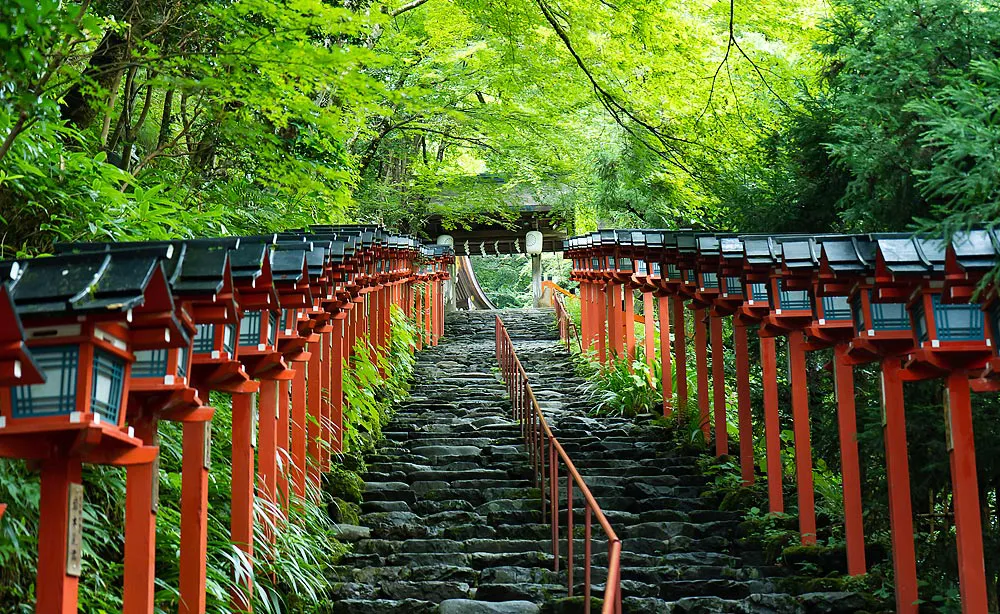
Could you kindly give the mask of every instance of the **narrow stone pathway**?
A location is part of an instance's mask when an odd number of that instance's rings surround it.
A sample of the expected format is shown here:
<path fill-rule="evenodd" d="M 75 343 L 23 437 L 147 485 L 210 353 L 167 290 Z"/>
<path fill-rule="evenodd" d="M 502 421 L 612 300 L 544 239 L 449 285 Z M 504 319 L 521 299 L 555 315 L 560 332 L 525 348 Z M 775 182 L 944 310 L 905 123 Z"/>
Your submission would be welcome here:
<path fill-rule="evenodd" d="M 370 529 L 370 538 L 357 542 L 354 549 L 332 573 L 340 580 L 332 611 L 357 614 L 410 613 L 484 613 L 527 614 L 539 611 L 539 604 L 567 593 L 561 579 L 553 573 L 549 527 L 540 523 L 539 491 L 535 488 L 518 424 L 512 421 L 503 383 L 497 379 L 492 312 L 460 312 L 449 315 L 442 344 L 419 352 L 411 397 L 399 407 L 376 454 L 368 458 L 361 523 Z M 507 318 L 518 333 L 535 336 L 553 345 L 552 312 L 517 311 Z"/>
<path fill-rule="evenodd" d="M 412 397 L 399 408 L 376 455 L 369 457 L 361 521 L 371 531 L 333 573 L 341 582 L 332 611 L 367 614 L 395 612 L 461 614 L 578 611 L 556 603 L 565 595 L 566 572 L 552 573 L 550 527 L 541 524 L 540 503 L 517 424 L 510 420 L 510 406 L 496 372 L 493 327 L 495 312 L 449 313 L 443 344 L 419 354 Z M 591 417 L 568 353 L 558 345 L 551 311 L 523 310 L 501 312 L 546 418 L 623 541 L 623 612 L 646 614 L 845 614 L 863 609 L 865 600 L 850 593 L 787 594 L 786 570 L 760 564 L 764 557 L 740 537 L 742 513 L 718 511 L 712 501 L 701 496 L 709 480 L 701 474 L 697 457 L 681 454 L 664 427 L 622 418 Z M 599 597 L 606 574 L 607 555 L 595 528 L 594 594 Z M 577 594 L 582 594 L 583 541 L 575 542 Z M 574 512 L 578 529 L 582 532 L 583 512 L 578 499 Z M 559 491 L 565 505 L 565 476 Z"/>

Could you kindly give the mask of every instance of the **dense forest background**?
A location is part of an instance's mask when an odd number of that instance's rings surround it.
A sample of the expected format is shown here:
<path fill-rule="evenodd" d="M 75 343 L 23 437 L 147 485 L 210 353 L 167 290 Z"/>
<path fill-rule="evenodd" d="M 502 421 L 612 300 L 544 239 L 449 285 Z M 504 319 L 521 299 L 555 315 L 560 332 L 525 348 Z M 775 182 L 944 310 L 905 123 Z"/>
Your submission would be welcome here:
<path fill-rule="evenodd" d="M 687 226 L 748 231 L 900 229 L 924 220 L 948 220 L 948 226 L 997 218 L 1000 55 L 997 3 L 975 0 L 779 0 L 764 3 L 541 0 L 412 0 L 406 3 L 245 0 L 218 3 L 194 0 L 11 0 L 0 7 L 0 244 L 3 255 L 43 252 L 56 240 L 125 239 L 273 231 L 314 221 L 367 220 L 418 232 L 427 216 L 437 214 L 456 226 L 474 219 L 506 220 L 525 191 L 562 212 L 568 226 L 587 231 L 600 221 L 616 225 Z"/>
<path fill-rule="evenodd" d="M 524 193 L 554 207 L 570 232 L 606 225 L 758 231 L 864 231 L 930 229 L 938 232 L 1000 220 L 1000 6 L 992 0 L 777 0 L 762 2 L 666 0 L 390 0 L 372 3 L 367 0 L 7 0 L 0 4 L 0 257 L 47 252 L 55 241 L 152 239 L 275 231 L 315 222 L 366 221 L 418 233 L 432 214 L 453 225 L 510 219 Z M 939 385 L 908 386 L 907 407 L 923 595 L 943 611 L 956 608 L 954 545 Z M 889 543 L 876 370 L 858 368 L 859 440 L 865 465 L 866 529 L 874 543 Z M 975 424 L 993 611 L 997 610 L 1000 470 L 1000 406 L 977 394 Z M 823 351 L 811 354 L 810 388 L 820 504 L 837 522 L 836 406 Z M 0 553 L 0 586 L 21 586 L 3 573 L 29 578 L 31 527 L 8 524 Z M 312 541 L 302 538 L 302 574 L 257 597 L 262 611 L 280 611 L 279 597 L 314 580 L 322 561 Z M 92 576 L 83 595 L 88 606 L 115 609 L 118 565 L 97 548 L 87 560 L 114 568 Z M 495 288 L 510 289 L 514 302 L 525 264 L 512 259 L 494 264 Z M 884 592 L 891 588 L 891 565 L 875 557 L 871 586 Z M 10 479 L 0 498 L 29 501 L 34 494 Z M 228 566 L 219 554 L 218 601 L 224 603 Z M 173 607 L 169 581 L 162 586 L 164 612 Z"/>

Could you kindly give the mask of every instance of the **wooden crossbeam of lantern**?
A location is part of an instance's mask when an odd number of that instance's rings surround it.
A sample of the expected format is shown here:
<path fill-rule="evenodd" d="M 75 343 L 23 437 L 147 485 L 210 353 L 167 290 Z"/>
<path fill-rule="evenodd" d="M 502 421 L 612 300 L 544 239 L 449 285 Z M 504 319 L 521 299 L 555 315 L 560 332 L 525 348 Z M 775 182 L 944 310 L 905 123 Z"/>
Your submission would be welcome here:
<path fill-rule="evenodd" d="M 143 443 L 126 424 L 130 369 L 135 359 L 134 350 L 170 347 L 187 341 L 174 318 L 171 292 L 161 262 L 165 250 L 145 249 L 106 253 L 66 254 L 49 258 L 0 263 L 0 276 L 11 279 L 9 295 L 24 325 L 25 337 L 45 381 L 0 389 L 0 456 L 37 460 L 41 467 L 41 486 L 38 579 L 37 611 L 52 612 L 76 612 L 78 579 L 81 574 L 82 500 L 81 464 L 150 465 L 156 459 L 157 447 Z M 148 491 L 146 503 L 151 504 L 152 491 Z"/>

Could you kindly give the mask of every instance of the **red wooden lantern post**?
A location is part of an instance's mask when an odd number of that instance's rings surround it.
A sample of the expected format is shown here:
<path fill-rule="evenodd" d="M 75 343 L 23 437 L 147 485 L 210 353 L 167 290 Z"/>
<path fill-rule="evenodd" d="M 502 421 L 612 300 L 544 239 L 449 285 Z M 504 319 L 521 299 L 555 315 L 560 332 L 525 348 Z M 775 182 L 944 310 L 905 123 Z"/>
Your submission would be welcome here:
<path fill-rule="evenodd" d="M 688 407 L 686 344 L 686 329 L 684 307 L 684 297 L 680 292 L 680 287 L 683 282 L 679 261 L 677 241 L 677 233 L 666 231 L 663 235 L 663 256 L 661 262 L 661 290 L 672 299 L 672 306 L 671 313 L 673 320 L 674 359 L 673 361 L 676 385 L 676 408 L 686 411 Z"/>
<path fill-rule="evenodd" d="M 608 263 L 610 274 L 610 282 L 616 289 L 612 291 L 616 306 L 616 315 L 618 326 L 613 328 L 613 334 L 616 339 L 617 357 L 625 359 L 630 371 L 635 354 L 634 307 L 634 297 L 632 285 L 633 265 L 631 231 L 612 231 L 614 235 L 613 250 L 608 258 Z"/>
<path fill-rule="evenodd" d="M 0 279 L 10 279 L 9 293 L 24 324 L 24 336 L 34 358 L 33 363 L 19 342 L 7 342 L 3 357 L 12 368 L 6 379 L 24 382 L 14 388 L 0 388 L 0 456 L 39 461 L 41 468 L 41 488 L 36 611 L 44 612 L 76 613 L 78 580 L 82 572 L 81 550 L 83 493 L 81 470 L 83 463 L 118 465 L 153 465 L 158 448 L 144 445 L 125 424 L 130 369 L 134 359 L 133 350 L 161 348 L 184 343 L 184 334 L 171 316 L 174 304 L 158 255 L 147 252 L 87 253 L 0 264 Z M 7 299 L 0 310 L 5 330 L 20 332 Z M 152 504 L 152 488 L 146 502 Z M 170 342 L 168 332 L 177 336 Z"/>
<path fill-rule="evenodd" d="M 761 359 L 766 451 L 766 464 L 768 483 L 769 511 L 773 513 L 784 512 L 780 439 L 780 426 L 778 408 L 777 367 L 775 339 L 761 331 L 759 338 Z M 770 313 L 768 286 L 771 269 L 775 262 L 775 245 L 769 237 L 743 237 L 743 303 L 737 316 L 738 324 L 755 325 Z"/>
<path fill-rule="evenodd" d="M 750 370 L 749 365 L 747 323 L 739 314 L 744 301 L 743 260 L 744 248 L 742 240 L 737 237 L 720 237 L 718 275 L 719 295 L 715 301 L 715 309 L 717 313 L 732 313 L 734 348 L 736 363 L 736 384 L 738 408 L 738 422 L 742 484 L 747 487 L 755 482 L 755 467 L 751 410 Z"/>
<path fill-rule="evenodd" d="M 189 380 L 202 403 L 207 402 L 209 389 L 238 390 L 250 384 L 241 364 L 235 359 L 237 310 L 228 255 L 229 248 L 237 244 L 237 240 L 194 240 L 175 245 L 180 252 L 170 276 L 173 291 L 193 319 L 196 329 L 193 339 Z M 208 474 L 211 456 L 211 420 L 215 411 L 211 408 L 203 406 L 178 420 L 183 423 L 180 561 L 180 613 L 205 613 L 208 501 Z"/>
<path fill-rule="evenodd" d="M 983 230 L 957 234 L 950 246 L 938 240 L 904 239 L 879 239 L 876 263 L 876 289 L 885 281 L 900 285 L 908 294 L 908 305 L 917 345 L 905 358 L 904 367 L 912 379 L 944 378 L 946 382 L 944 407 L 947 444 L 950 463 L 962 612 L 968 614 L 987 611 L 988 607 L 980 503 L 973 430 L 969 379 L 982 373 L 994 352 L 991 339 L 986 336 L 985 317 L 980 305 L 970 302 L 980 278 L 996 265 L 996 254 L 992 233 Z"/>
<path fill-rule="evenodd" d="M 810 269 L 803 275 L 791 275 L 784 268 L 785 249 L 790 243 L 797 247 L 801 244 L 788 237 L 768 237 L 767 244 L 772 264 L 767 285 L 770 309 L 762 319 L 760 329 L 762 337 L 786 336 L 788 344 L 788 353 L 794 436 L 795 440 L 796 488 L 801 543 L 805 545 L 816 544 L 815 492 L 813 484 L 812 461 L 806 363 L 806 341 L 802 330 L 812 322 L 813 316 L 809 288 L 811 284 Z M 804 257 L 793 249 L 792 253 L 811 266 L 811 244 L 807 241 L 803 249 L 808 252 Z M 758 255 L 762 260 L 767 257 L 762 250 Z"/>
<path fill-rule="evenodd" d="M 692 300 L 689 306 L 693 313 L 694 322 L 696 366 L 697 400 L 699 412 L 699 423 L 706 443 L 711 440 L 711 416 L 710 411 L 711 401 L 708 389 L 709 374 L 708 367 L 708 338 L 707 305 L 696 300 Z M 697 256 L 696 247 L 697 236 L 693 233 L 678 233 L 676 237 L 678 258 L 677 263 L 682 276 L 678 291 L 685 300 L 695 299 L 698 286 L 695 264 Z"/>
<path fill-rule="evenodd" d="M 634 288 L 640 291 L 642 295 L 643 327 L 644 332 L 643 341 L 644 359 L 649 370 L 650 386 L 655 385 L 653 372 L 656 359 L 656 329 L 654 292 L 658 289 L 650 279 L 649 252 L 650 247 L 647 243 L 647 230 L 632 230 L 632 235 L 634 271 L 631 281 Z M 649 232 L 651 238 L 658 238 L 660 235 Z"/>
<path fill-rule="evenodd" d="M 278 294 L 281 310 L 277 333 L 277 348 L 288 365 L 305 364 L 309 356 L 305 346 L 312 334 L 309 324 L 300 327 L 299 313 L 304 313 L 314 304 L 310 285 L 309 260 L 310 256 L 322 266 L 324 251 L 309 242 L 286 242 L 276 243 L 271 252 L 271 265 L 273 282 Z M 290 500 L 289 478 L 294 479 L 305 465 L 294 466 L 291 462 L 293 457 L 291 446 L 291 395 L 295 380 L 301 378 L 296 391 L 300 395 L 304 390 L 304 369 L 293 367 L 289 370 L 284 371 L 278 381 L 276 452 L 275 460 L 283 469 L 279 471 L 275 468 L 274 502 L 287 512 Z M 305 410 L 305 399 L 301 399 L 301 411 Z M 308 317 L 302 317 L 303 323 L 308 322 Z M 266 464 L 267 459 L 262 459 L 261 463 Z"/>
<path fill-rule="evenodd" d="M 859 575 L 866 573 L 866 561 L 861 497 L 860 466 L 856 436 L 857 432 L 853 375 L 853 364 L 848 355 L 851 341 L 855 334 L 849 297 L 853 285 L 866 274 L 868 264 L 858 258 L 862 250 L 856 237 L 831 237 L 822 241 L 818 268 L 813 269 L 812 281 L 814 301 L 813 308 L 814 313 L 813 322 L 804 330 L 811 348 L 833 347 L 833 371 L 835 383 L 843 491 L 848 574 Z"/>
<path fill-rule="evenodd" d="M 591 290 L 591 303 L 593 310 L 591 317 L 592 326 L 597 346 L 597 355 L 600 363 L 605 364 L 609 355 L 608 338 L 608 306 L 606 293 L 603 288 L 604 280 L 603 276 L 604 264 L 600 233 L 595 231 L 586 237 L 584 256 L 585 268 L 584 272 Z"/>
<path fill-rule="evenodd" d="M 670 334 L 669 297 L 662 281 L 662 271 L 664 232 L 659 230 L 645 230 L 644 237 L 646 246 L 645 257 L 645 265 L 649 271 L 645 279 L 645 286 L 650 293 L 650 303 L 655 299 L 656 306 L 649 305 L 650 317 L 654 310 L 658 311 L 660 340 L 660 354 L 661 388 L 664 416 L 668 416 L 672 413 L 673 405 L 670 346 Z M 655 353 L 654 347 L 651 353 Z M 644 311 L 646 306 L 644 301 Z"/>
<path fill-rule="evenodd" d="M 699 235 L 695 237 L 697 253 L 695 264 L 696 289 L 694 293 L 695 304 L 705 305 L 710 322 L 710 338 L 712 353 L 711 367 L 715 449 L 717 457 L 729 453 L 727 422 L 725 369 L 723 335 L 723 318 L 731 316 L 737 307 L 730 301 L 721 298 L 722 293 L 719 273 L 721 252 L 720 237 L 715 235 Z M 752 453 L 750 459 L 752 471 Z"/>
<path fill-rule="evenodd" d="M 622 291 L 621 286 L 615 276 L 617 269 L 616 253 L 617 239 L 617 234 L 615 230 L 600 230 L 600 250 L 601 266 L 600 270 L 601 278 L 604 283 L 604 291 L 607 316 L 606 320 L 608 360 L 619 359 L 624 355 L 623 310 Z"/>
<path fill-rule="evenodd" d="M 906 308 L 905 290 L 898 288 L 891 290 L 889 285 L 877 289 L 873 272 L 878 239 L 893 235 L 874 235 L 869 238 L 858 238 L 859 257 L 867 266 L 867 273 L 852 287 L 850 299 L 856 335 L 848 347 L 849 360 L 855 364 L 881 360 L 883 426 L 886 454 L 893 564 L 895 576 L 897 613 L 917 613 L 917 579 L 903 389 L 905 375 L 900 357 L 913 350 L 914 338 Z"/>

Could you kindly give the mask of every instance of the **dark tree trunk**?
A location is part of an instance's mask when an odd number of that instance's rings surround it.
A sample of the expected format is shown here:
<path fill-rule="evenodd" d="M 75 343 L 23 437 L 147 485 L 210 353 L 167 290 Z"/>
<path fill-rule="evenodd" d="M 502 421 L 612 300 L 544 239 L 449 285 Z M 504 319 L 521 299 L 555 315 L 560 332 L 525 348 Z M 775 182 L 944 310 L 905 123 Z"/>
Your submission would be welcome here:
<path fill-rule="evenodd" d="M 61 117 L 80 129 L 85 129 L 90 126 L 98 115 L 99 99 L 105 96 L 107 92 L 116 87 L 120 81 L 128 51 L 128 39 L 113 30 L 108 30 L 95 50 L 79 82 L 73 86 L 65 96 L 61 108 Z"/>
<path fill-rule="evenodd" d="M 158 137 L 157 142 L 157 147 L 163 147 L 170 138 L 171 131 L 170 126 L 172 119 L 172 106 L 174 90 L 170 89 L 165 93 Z"/>

